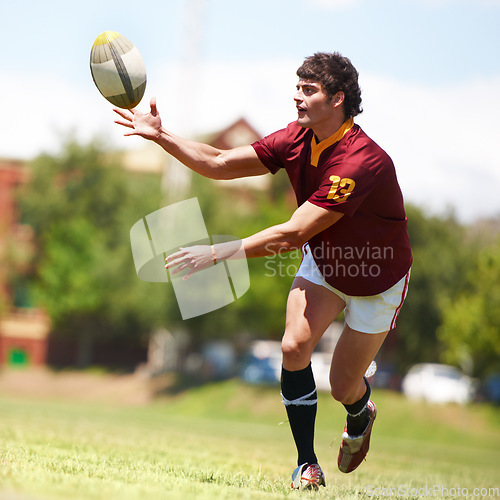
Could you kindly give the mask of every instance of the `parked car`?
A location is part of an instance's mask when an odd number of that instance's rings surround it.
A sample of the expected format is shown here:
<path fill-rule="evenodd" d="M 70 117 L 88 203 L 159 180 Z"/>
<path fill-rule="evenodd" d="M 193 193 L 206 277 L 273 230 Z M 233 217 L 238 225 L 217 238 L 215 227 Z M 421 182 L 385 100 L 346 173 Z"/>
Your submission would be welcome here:
<path fill-rule="evenodd" d="M 488 401 L 490 401 L 496 404 L 500 404 L 500 373 L 496 373 L 487 377 L 482 386 L 482 397 Z"/>
<path fill-rule="evenodd" d="M 248 355 L 245 359 L 242 371 L 241 372 L 241 377 L 245 382 L 253 384 L 278 384 L 279 378 L 277 375 L 273 360 L 269 358 L 262 359 L 252 355 Z"/>
<path fill-rule="evenodd" d="M 402 381 L 402 390 L 407 398 L 417 400 L 424 400 L 431 403 L 453 403 L 464 404 L 469 402 L 474 398 L 475 388 L 474 381 L 455 367 L 441 364 L 426 363 L 414 365 L 405 376 Z"/>
<path fill-rule="evenodd" d="M 253 343 L 243 361 L 240 375 L 243 380 L 248 383 L 259 384 L 279 384 L 281 371 L 281 343 L 276 341 L 266 341 L 260 340 Z"/>

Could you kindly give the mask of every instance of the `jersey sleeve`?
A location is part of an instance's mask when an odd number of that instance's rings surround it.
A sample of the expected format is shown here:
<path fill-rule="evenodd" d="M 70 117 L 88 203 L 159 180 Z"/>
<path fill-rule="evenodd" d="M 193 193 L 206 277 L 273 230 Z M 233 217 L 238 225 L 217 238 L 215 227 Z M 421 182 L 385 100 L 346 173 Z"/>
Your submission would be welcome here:
<path fill-rule="evenodd" d="M 254 142 L 252 146 L 256 152 L 261 162 L 274 174 L 278 172 L 282 168 L 286 168 L 285 166 L 290 154 L 290 147 L 297 135 L 297 128 L 300 128 L 290 123 L 286 128 L 282 129 L 271 134 L 258 141 Z"/>
<path fill-rule="evenodd" d="M 253 143 L 252 146 L 257 154 L 261 162 L 269 169 L 272 174 L 276 174 L 284 165 L 277 159 L 273 153 L 273 149 L 267 144 L 262 140 Z"/>
<path fill-rule="evenodd" d="M 325 169 L 319 188 L 311 195 L 308 201 L 318 206 L 335 211 L 340 212 L 348 216 L 352 216 L 373 189 L 375 185 L 375 176 L 370 170 L 359 165 L 348 162 L 346 163 Z"/>

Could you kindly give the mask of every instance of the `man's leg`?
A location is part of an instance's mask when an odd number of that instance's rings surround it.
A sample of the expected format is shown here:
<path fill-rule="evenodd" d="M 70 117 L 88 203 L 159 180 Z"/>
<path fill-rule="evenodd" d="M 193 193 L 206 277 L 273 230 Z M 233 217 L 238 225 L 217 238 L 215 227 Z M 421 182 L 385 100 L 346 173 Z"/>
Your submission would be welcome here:
<path fill-rule="evenodd" d="M 282 378 L 282 394 L 295 443 L 298 451 L 298 465 L 306 463 L 313 464 L 318 462 L 314 450 L 314 430 L 317 404 L 316 387 L 310 362 L 313 351 L 326 329 L 345 307 L 344 301 L 333 292 L 322 286 L 316 285 L 302 278 L 296 278 L 294 282 L 288 298 L 285 331 L 282 342 L 283 361 Z"/>
<path fill-rule="evenodd" d="M 364 395 L 367 388 L 363 378 L 366 371 L 378 352 L 386 337 L 388 332 L 373 334 L 363 333 L 352 329 L 346 324 L 337 344 L 333 354 L 330 375 L 330 380 L 332 396 L 338 401 L 347 405 L 355 403 Z"/>
<path fill-rule="evenodd" d="M 346 325 L 333 354 L 330 375 L 331 392 L 334 398 L 342 403 L 348 412 L 347 423 L 339 456 L 339 469 L 344 472 L 350 472 L 358 466 L 368 451 L 371 426 L 376 415 L 376 406 L 369 400 L 371 391 L 368 383 L 364 377 L 365 372 L 377 353 L 386 337 L 388 332 L 373 334 L 359 332 Z"/>

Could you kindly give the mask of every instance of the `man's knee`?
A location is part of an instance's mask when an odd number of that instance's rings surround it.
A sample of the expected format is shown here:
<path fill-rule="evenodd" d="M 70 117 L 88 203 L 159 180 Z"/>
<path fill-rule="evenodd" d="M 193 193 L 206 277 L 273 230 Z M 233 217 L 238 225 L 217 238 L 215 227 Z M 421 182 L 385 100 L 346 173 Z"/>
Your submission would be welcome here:
<path fill-rule="evenodd" d="M 304 342 L 292 337 L 285 336 L 282 341 L 281 346 L 284 365 L 294 370 L 298 370 L 309 364 L 311 355 L 309 342 Z"/>
<path fill-rule="evenodd" d="M 345 404 L 349 404 L 353 403 L 352 399 L 358 388 L 358 384 L 354 385 L 349 383 L 343 380 L 330 380 L 331 390 L 331 394 L 334 399 L 339 402 Z"/>

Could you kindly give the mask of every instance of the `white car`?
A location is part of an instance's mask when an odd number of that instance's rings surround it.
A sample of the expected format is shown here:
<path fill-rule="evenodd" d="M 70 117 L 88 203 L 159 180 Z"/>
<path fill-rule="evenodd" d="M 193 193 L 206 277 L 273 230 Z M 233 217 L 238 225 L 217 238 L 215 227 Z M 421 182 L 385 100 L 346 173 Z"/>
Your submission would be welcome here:
<path fill-rule="evenodd" d="M 469 402 L 473 399 L 475 391 L 475 385 L 473 380 L 469 377 L 463 374 L 456 367 L 440 364 L 427 363 L 414 365 L 405 376 L 402 381 L 402 390 L 407 398 L 417 400 L 424 400 L 431 403 L 452 403 L 465 404 Z"/>

